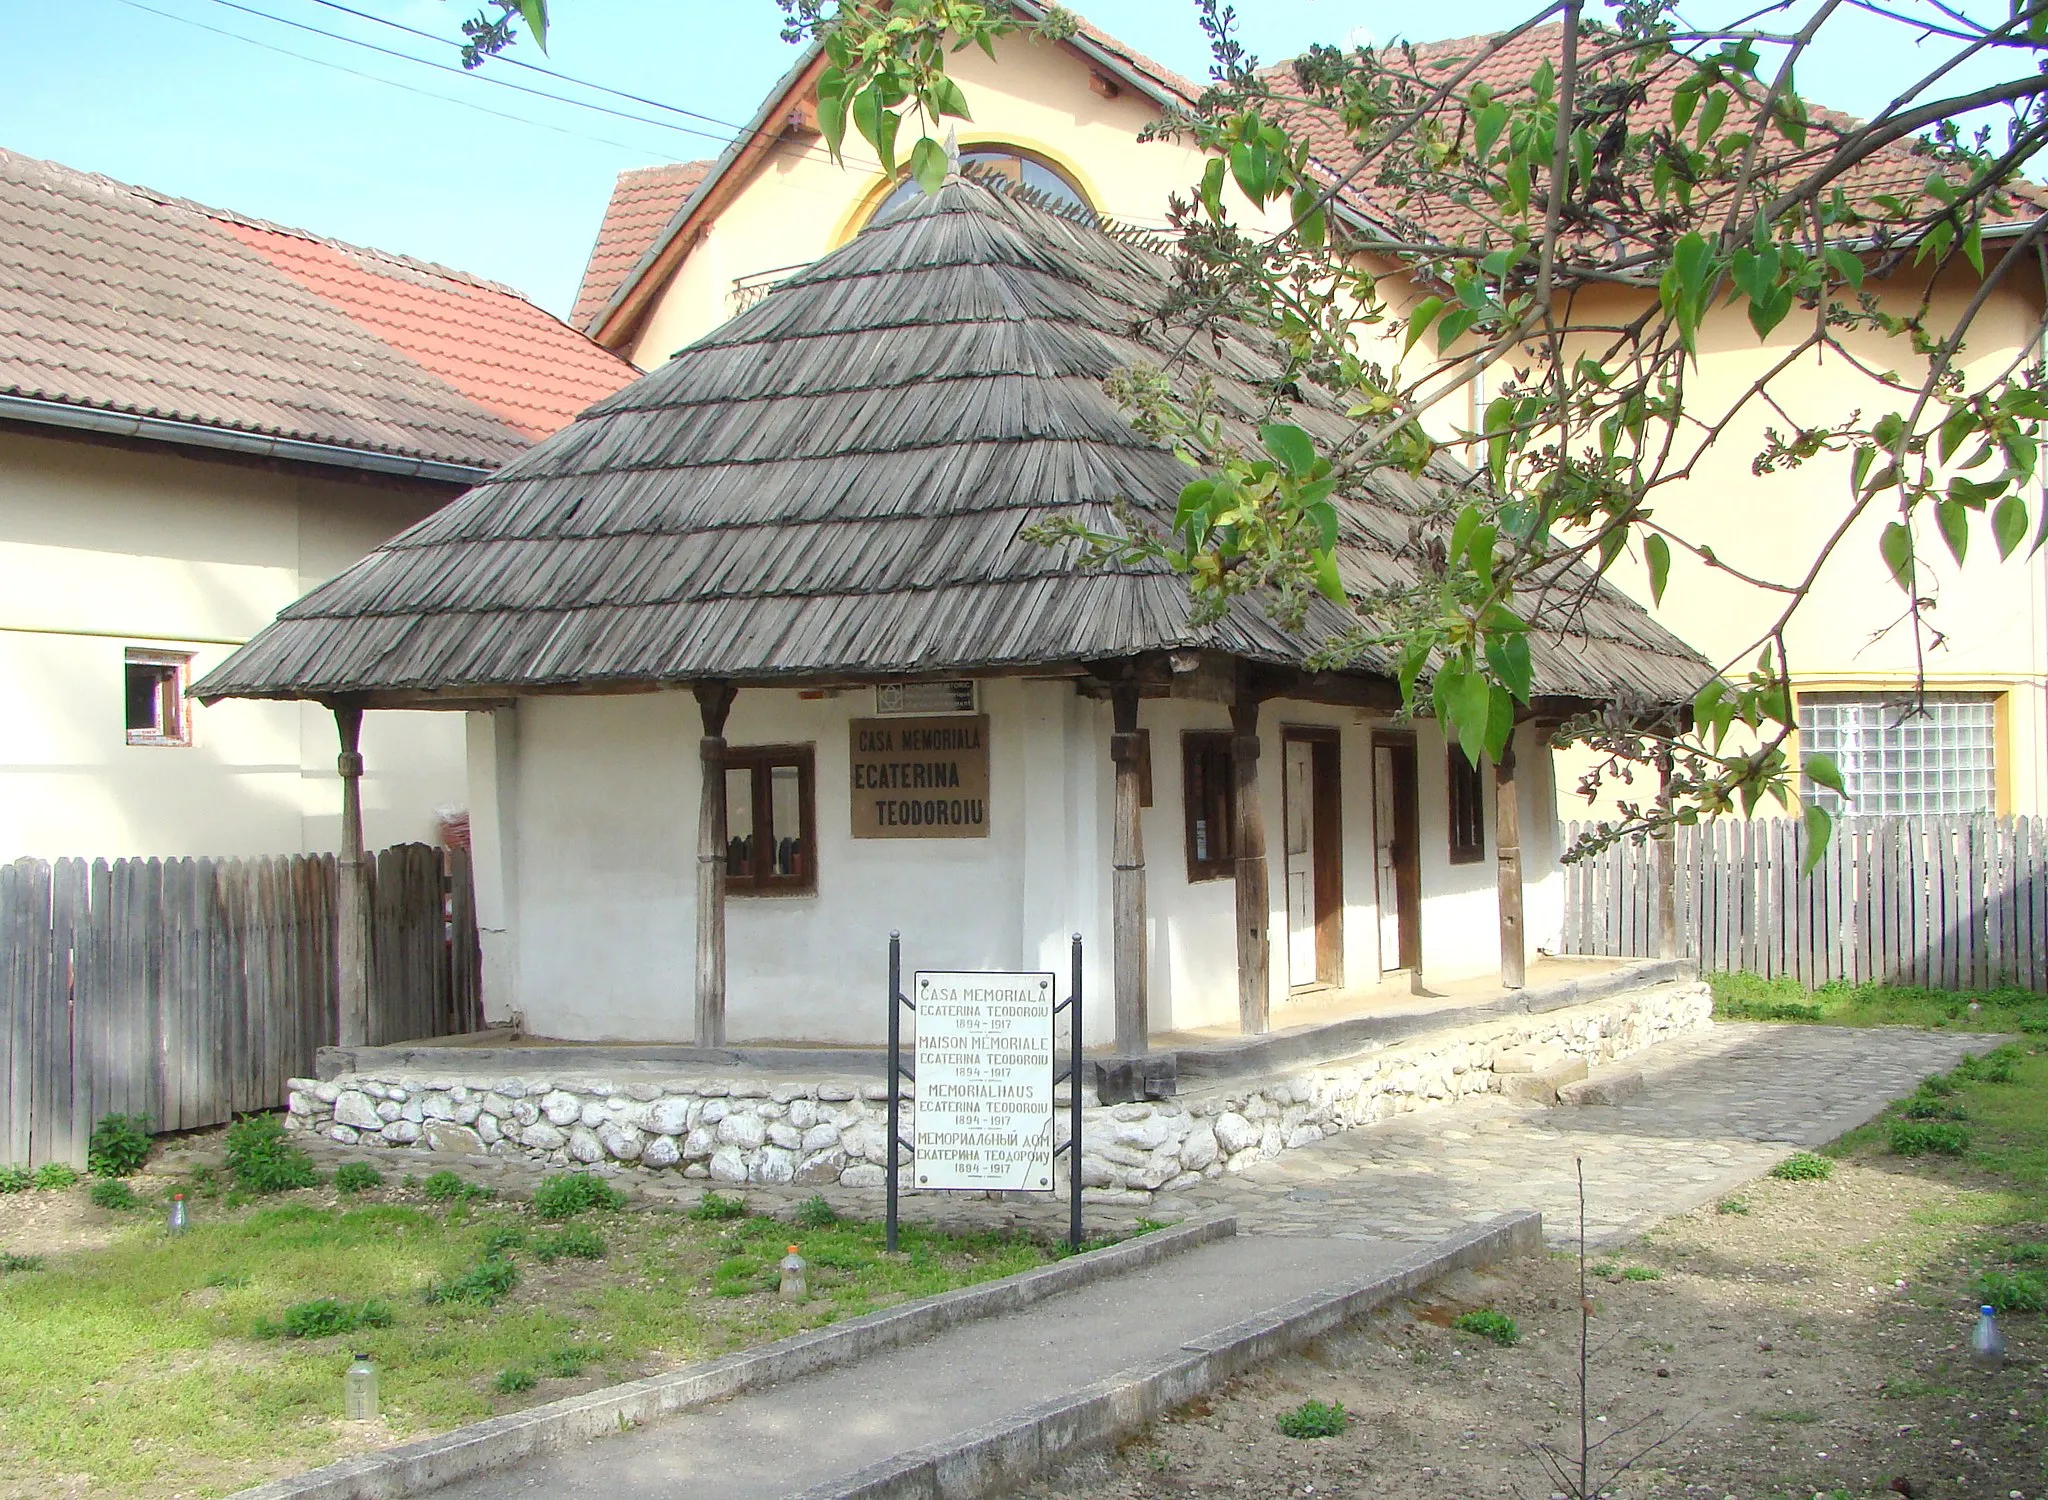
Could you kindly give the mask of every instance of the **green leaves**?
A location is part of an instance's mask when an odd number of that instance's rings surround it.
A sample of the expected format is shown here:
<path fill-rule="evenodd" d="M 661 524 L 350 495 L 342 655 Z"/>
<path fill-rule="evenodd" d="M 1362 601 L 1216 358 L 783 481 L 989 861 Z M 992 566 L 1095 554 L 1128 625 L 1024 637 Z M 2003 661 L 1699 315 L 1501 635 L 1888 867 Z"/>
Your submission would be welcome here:
<path fill-rule="evenodd" d="M 1704 236 L 1696 231 L 1684 235 L 1673 248 L 1671 263 L 1660 281 L 1660 300 L 1665 311 L 1672 320 L 1687 352 L 1697 359 L 1697 331 L 1705 309 L 1705 302 L 1717 269 L 1716 256 Z"/>
<path fill-rule="evenodd" d="M 1911 596 L 1914 588 L 1914 548 L 1909 527 L 1901 522 L 1891 522 L 1885 527 L 1879 542 L 1880 553 L 1894 581 L 1902 591 Z"/>
<path fill-rule="evenodd" d="M 1848 794 L 1842 775 L 1834 758 L 1826 754 L 1814 754 L 1804 757 L 1803 768 L 1806 778 L 1815 784 L 1823 787 L 1846 800 Z"/>
<path fill-rule="evenodd" d="M 2001 560 L 2009 559 L 2026 535 L 2029 518 L 2027 506 L 2019 497 L 2010 495 L 2000 501 L 1992 515 L 1992 530 Z"/>
<path fill-rule="evenodd" d="M 937 142 L 929 137 L 921 137 L 913 147 L 910 160 L 910 173 L 927 195 L 936 194 L 943 184 L 949 169 L 948 153 Z"/>
<path fill-rule="evenodd" d="M 1671 558 L 1669 545 L 1662 535 L 1652 532 L 1645 535 L 1644 542 L 1645 557 L 1649 572 L 1649 582 L 1653 604 L 1661 604 L 1668 580 Z"/>
<path fill-rule="evenodd" d="M 1300 478 L 1308 476 L 1316 461 L 1313 441 L 1303 429 L 1290 423 L 1265 423 L 1260 429 L 1261 442 L 1265 449 L 1291 477 Z"/>

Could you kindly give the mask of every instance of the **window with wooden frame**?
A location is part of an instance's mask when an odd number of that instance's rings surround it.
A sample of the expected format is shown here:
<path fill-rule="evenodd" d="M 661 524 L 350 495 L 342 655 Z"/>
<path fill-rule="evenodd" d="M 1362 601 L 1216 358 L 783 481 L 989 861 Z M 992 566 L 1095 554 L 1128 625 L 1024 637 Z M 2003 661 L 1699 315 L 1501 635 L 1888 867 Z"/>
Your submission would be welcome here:
<path fill-rule="evenodd" d="M 1186 826 L 1187 878 L 1191 882 L 1233 877 L 1235 856 L 1235 804 L 1232 738 L 1229 732 L 1188 732 L 1183 735 L 1183 785 Z"/>
<path fill-rule="evenodd" d="M 128 648 L 124 662 L 124 696 L 126 743 L 133 746 L 190 746 L 191 728 L 185 693 L 192 656 L 188 653 Z"/>
<path fill-rule="evenodd" d="M 1454 745 L 1447 752 L 1448 788 L 1449 860 L 1453 865 L 1479 862 L 1485 858 L 1485 789 L 1482 768 L 1472 764 L 1461 749 Z"/>
<path fill-rule="evenodd" d="M 816 845 L 813 747 L 809 745 L 730 747 L 726 752 L 727 891 L 732 894 L 796 894 L 816 891 Z"/>

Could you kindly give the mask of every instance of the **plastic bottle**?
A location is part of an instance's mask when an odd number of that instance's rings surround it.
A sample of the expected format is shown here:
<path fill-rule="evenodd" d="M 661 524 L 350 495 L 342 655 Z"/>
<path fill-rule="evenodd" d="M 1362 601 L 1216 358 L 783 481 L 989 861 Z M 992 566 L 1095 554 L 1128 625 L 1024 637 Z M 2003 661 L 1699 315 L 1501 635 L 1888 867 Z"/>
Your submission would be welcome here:
<path fill-rule="evenodd" d="M 808 1298 L 807 1275 L 807 1264 L 800 1254 L 797 1245 L 792 1244 L 787 1247 L 787 1253 L 780 1263 L 780 1295 L 784 1300 L 800 1301 Z"/>
<path fill-rule="evenodd" d="M 351 1421 L 369 1421 L 377 1418 L 379 1405 L 377 1368 L 366 1354 L 357 1353 L 344 1376 L 344 1397 L 345 1419 Z"/>
<path fill-rule="evenodd" d="M 169 1209 L 167 1223 L 167 1232 L 171 1234 L 179 1234 L 185 1231 L 188 1226 L 187 1208 L 183 1192 L 173 1193 Z"/>
<path fill-rule="evenodd" d="M 1970 1358 L 1979 1368 L 1994 1369 L 2002 1366 L 2005 1354 L 2005 1340 L 1996 1322 L 1994 1307 L 1982 1304 L 1970 1346 Z"/>

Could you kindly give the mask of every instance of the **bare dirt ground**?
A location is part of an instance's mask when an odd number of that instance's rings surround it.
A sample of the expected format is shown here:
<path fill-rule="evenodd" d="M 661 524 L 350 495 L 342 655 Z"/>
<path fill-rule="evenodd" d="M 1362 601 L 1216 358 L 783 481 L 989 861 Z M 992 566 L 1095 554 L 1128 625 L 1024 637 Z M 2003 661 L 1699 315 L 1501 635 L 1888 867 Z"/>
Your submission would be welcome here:
<path fill-rule="evenodd" d="M 2048 1334 L 2039 1315 L 2007 1319 L 2008 1365 L 1994 1374 L 1971 1368 L 1965 1352 L 1974 1317 L 1964 1247 L 2000 1216 L 1994 1194 L 1871 1165 L 1839 1164 L 1832 1181 L 1759 1181 L 1731 1200 L 1668 1221 L 1615 1255 L 1608 1275 L 1591 1283 L 1591 1420 L 1596 1488 L 1631 1456 L 1650 1449 L 1601 1492 L 1622 1500 L 1911 1496 L 1950 1500 L 2048 1496 Z M 1501 1495 L 1543 1499 L 1570 1491 L 1544 1464 L 1537 1445 L 1577 1453 L 1578 1271 L 1574 1257 L 1555 1255 L 1441 1283 L 1429 1300 L 1393 1311 L 1301 1357 L 1281 1362 L 1175 1414 L 1111 1455 L 1083 1460 L 1026 1492 L 1038 1500 L 1164 1500 L 1168 1497 L 1370 1497 L 1374 1500 L 1434 1500 Z M 1282 1435 L 1275 1419 L 1309 1399 L 1342 1403 L 1352 1421 L 1341 1435 L 1307 1441 Z M 1517 1320 L 1522 1341 L 1507 1348 L 1448 1326 L 1461 1311 L 1492 1306 Z M 2038 1241 L 2048 1226 L 2006 1222 L 1999 1236 Z M 1623 1279 L 1626 1266 L 1657 1271 L 1656 1279 Z"/>

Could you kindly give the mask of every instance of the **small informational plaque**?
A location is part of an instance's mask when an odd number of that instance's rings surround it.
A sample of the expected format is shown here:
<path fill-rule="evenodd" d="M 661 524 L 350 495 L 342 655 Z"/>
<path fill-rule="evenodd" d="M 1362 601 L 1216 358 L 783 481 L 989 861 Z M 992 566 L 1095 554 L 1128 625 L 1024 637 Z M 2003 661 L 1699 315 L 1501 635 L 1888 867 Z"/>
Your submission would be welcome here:
<path fill-rule="evenodd" d="M 1047 973 L 919 971 L 915 976 L 916 1039 L 915 1184 L 920 1189 L 1049 1191 L 1053 1188 L 1054 975 Z"/>
<path fill-rule="evenodd" d="M 854 719 L 850 726 L 851 833 L 854 838 L 963 838 L 988 836 L 989 759 L 987 715 Z"/>

